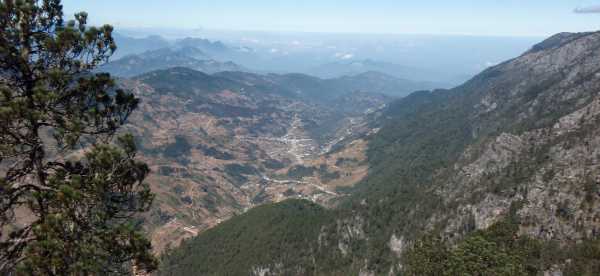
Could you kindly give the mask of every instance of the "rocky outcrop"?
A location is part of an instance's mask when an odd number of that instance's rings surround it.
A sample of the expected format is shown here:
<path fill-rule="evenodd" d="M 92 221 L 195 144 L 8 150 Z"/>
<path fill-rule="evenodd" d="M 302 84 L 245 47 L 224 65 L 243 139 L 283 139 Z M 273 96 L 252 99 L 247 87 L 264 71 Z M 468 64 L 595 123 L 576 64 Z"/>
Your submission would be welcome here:
<path fill-rule="evenodd" d="M 515 210 L 520 222 L 519 234 L 542 240 L 558 242 L 565 245 L 600 237 L 600 50 L 600 33 L 560 34 L 538 45 L 521 56 L 489 69 L 465 84 L 452 90 L 410 97 L 414 104 L 393 103 L 387 112 L 389 122 L 382 124 L 382 131 L 391 137 L 389 129 L 400 125 L 422 135 L 424 140 L 442 131 L 428 128 L 427 122 L 408 124 L 393 118 L 406 111 L 400 109 L 415 109 L 415 115 L 408 114 L 403 120 L 409 120 L 427 113 L 426 119 L 433 120 L 436 112 L 453 116 L 452 124 L 471 135 L 464 138 L 465 145 L 449 163 L 434 170 L 429 181 L 419 184 L 415 197 L 422 193 L 422 199 L 412 200 L 410 205 L 396 204 L 396 208 L 404 212 L 396 216 L 410 217 L 409 221 L 399 225 L 389 225 L 387 244 L 389 254 L 396 257 L 395 266 L 400 265 L 402 256 L 419 233 L 414 232 L 417 225 L 422 225 L 422 232 L 440 233 L 449 242 L 457 241 L 472 231 L 486 229 L 505 218 Z M 411 171 L 394 174 L 401 180 L 395 183 L 391 180 L 380 185 L 404 187 L 403 181 L 412 181 Z M 447 136 L 435 137 L 441 145 L 449 147 L 462 144 Z M 390 150 L 404 146 L 409 149 L 418 145 L 398 145 L 404 136 L 397 140 L 386 138 Z M 383 194 L 375 202 L 381 206 L 397 199 Z M 436 207 L 428 207 L 426 197 L 439 198 L 442 203 Z M 372 247 L 382 247 L 381 243 L 372 243 L 375 238 L 366 234 L 363 240 Z M 367 218 L 374 213 L 366 213 L 365 232 L 373 231 L 367 226 L 374 221 Z M 416 158 L 436 158 L 433 154 L 423 157 L 424 153 L 416 151 Z M 560 263 L 557 268 L 546 273 L 553 275 L 560 272 Z M 378 168 L 377 175 L 385 171 L 385 164 Z M 420 161 L 406 160 L 409 166 Z M 395 155 L 403 162 L 404 155 Z M 426 216 L 414 215 L 420 213 L 431 213 Z M 379 176 L 369 175 L 367 181 Z M 365 192 L 364 198 L 373 197 Z M 383 207 L 377 207 L 380 215 Z M 420 109 L 420 105 L 430 107 Z"/>

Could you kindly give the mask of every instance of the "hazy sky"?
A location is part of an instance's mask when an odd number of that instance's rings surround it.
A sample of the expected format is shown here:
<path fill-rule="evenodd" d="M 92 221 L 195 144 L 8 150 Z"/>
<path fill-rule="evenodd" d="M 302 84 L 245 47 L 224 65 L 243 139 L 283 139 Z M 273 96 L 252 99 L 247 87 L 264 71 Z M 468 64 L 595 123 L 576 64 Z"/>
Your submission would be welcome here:
<path fill-rule="evenodd" d="M 119 27 L 181 28 L 192 29 L 198 28 L 238 30 L 333 32 L 368 33 L 410 33 L 532 36 L 547 35 L 564 31 L 579 31 L 600 30 L 600 0 L 334 0 L 167 0 L 63 0 L 67 14 L 82 10 L 88 11 L 92 23 L 109 23 Z"/>

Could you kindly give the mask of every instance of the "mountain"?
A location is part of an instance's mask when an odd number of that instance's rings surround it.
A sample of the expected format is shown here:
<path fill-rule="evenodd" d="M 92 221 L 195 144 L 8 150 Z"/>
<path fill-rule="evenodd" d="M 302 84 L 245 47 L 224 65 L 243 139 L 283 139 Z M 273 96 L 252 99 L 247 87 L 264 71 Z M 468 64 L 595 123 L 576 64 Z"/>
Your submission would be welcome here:
<path fill-rule="evenodd" d="M 180 48 L 163 48 L 146 52 L 136 55 L 129 55 L 122 58 L 106 64 L 101 67 L 100 70 L 108 72 L 115 76 L 124 77 L 131 77 L 143 74 L 152 71 L 177 67 L 185 67 L 208 73 L 213 73 L 225 71 L 246 71 L 248 70 L 232 62 L 220 62 L 212 59 L 200 49 L 192 47 L 182 47 Z"/>
<path fill-rule="evenodd" d="M 190 37 L 176 41 L 175 44 L 180 47 L 190 47 L 197 48 L 203 51 L 210 53 L 220 53 L 225 52 L 231 50 L 229 47 L 220 41 L 211 41 L 207 39 L 199 38 L 188 38 Z"/>
<path fill-rule="evenodd" d="M 367 130 L 359 139 L 365 143 L 369 173 L 352 188 L 342 190 L 348 195 L 320 215 L 309 204 L 287 201 L 243 214 L 185 243 L 181 248 L 172 250 L 163 256 L 160 275 L 187 275 L 195 271 L 202 271 L 209 275 L 233 274 L 248 275 L 469 275 L 596 275 L 600 272 L 599 257 L 600 137 L 600 32 L 573 34 L 559 34 L 535 46 L 521 56 L 488 69 L 455 89 L 418 92 L 390 104 L 383 110 L 368 116 Z M 280 221 L 268 215 L 289 212 L 290 205 L 307 212 Z M 259 229 L 267 222 L 282 234 L 265 237 Z M 322 221 L 312 216 L 322 216 Z"/>
<path fill-rule="evenodd" d="M 156 50 L 170 46 L 169 42 L 163 38 L 159 36 L 153 35 L 141 38 L 137 38 L 123 35 L 117 33 L 113 35 L 113 36 L 117 45 L 119 45 L 117 50 L 113 56 L 114 59 L 116 59 L 130 55 L 133 55 L 149 51 Z"/>
<path fill-rule="evenodd" d="M 387 95 L 395 97 L 403 97 L 408 95 L 413 92 L 421 90 L 429 90 L 437 88 L 442 88 L 442 86 L 435 86 L 438 84 L 423 82 L 418 82 L 405 79 L 401 79 L 393 76 L 375 71 L 369 71 L 359 74 L 342 76 L 334 79 L 338 86 L 347 86 L 362 91 L 375 90 Z"/>
<path fill-rule="evenodd" d="M 264 67 L 269 61 L 255 49 L 248 46 L 234 43 L 230 45 L 220 41 L 214 41 L 204 38 L 189 37 L 177 40 L 174 44 L 175 47 L 186 48 L 190 48 L 190 47 L 199 49 L 210 56 L 214 60 L 222 62 L 232 62 L 248 68 L 259 69 L 255 72 L 282 72 L 271 68 L 268 69 Z"/>
<path fill-rule="evenodd" d="M 428 70 L 391 63 L 372 60 L 371 59 L 361 60 L 356 60 L 352 59 L 327 63 L 308 70 L 307 72 L 316 76 L 327 78 L 334 78 L 374 72 L 379 72 L 402 79 L 408 82 L 410 79 L 413 83 L 411 85 L 419 88 L 412 91 L 440 88 L 447 88 L 453 84 L 447 83 L 439 83 L 428 80 L 439 79 L 448 79 L 448 77 L 439 77 L 440 73 Z"/>
<path fill-rule="evenodd" d="M 131 79 L 121 79 L 121 86 L 137 95 L 142 100 L 139 108 L 132 116 L 127 129 L 137 137 L 142 160 L 149 164 L 153 172 L 147 180 L 157 195 L 153 208 L 145 218 L 147 228 L 157 252 L 162 252 L 165 248 L 177 246 L 181 240 L 193 236 L 253 207 L 287 199 L 307 199 L 325 206 L 333 205 L 346 194 L 337 190 L 338 186 L 346 189 L 361 180 L 366 172 L 366 143 L 358 138 L 372 130 L 367 125 L 365 113 L 373 114 L 394 98 L 385 95 L 377 88 L 353 87 L 351 83 L 342 85 L 341 81 L 324 80 L 300 74 L 280 75 L 263 75 L 244 72 L 222 72 L 211 75 L 184 67 L 177 67 L 146 73 Z"/>

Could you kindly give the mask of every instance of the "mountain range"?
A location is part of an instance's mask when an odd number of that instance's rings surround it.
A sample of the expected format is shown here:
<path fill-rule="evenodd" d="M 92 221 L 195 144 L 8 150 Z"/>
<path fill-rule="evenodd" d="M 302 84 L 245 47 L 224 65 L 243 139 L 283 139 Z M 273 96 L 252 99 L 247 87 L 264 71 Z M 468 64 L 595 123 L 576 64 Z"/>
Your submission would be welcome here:
<path fill-rule="evenodd" d="M 213 73 L 225 71 L 249 71 L 243 67 L 232 62 L 220 62 L 213 59 L 198 48 L 192 47 L 183 47 L 179 48 L 162 48 L 155 50 L 147 51 L 140 54 L 129 55 L 101 66 L 99 70 L 108 72 L 119 77 L 131 77 L 157 70 L 178 67 L 186 67 L 208 73 Z"/>
<path fill-rule="evenodd" d="M 446 88 L 451 86 L 451 83 L 434 82 L 430 81 L 423 81 L 430 79 L 434 75 L 440 75 L 443 73 L 414 67 L 403 66 L 398 64 L 367 59 L 365 60 L 346 60 L 333 62 L 320 65 L 307 71 L 314 75 L 326 78 L 332 78 L 352 75 L 363 74 L 369 72 L 380 72 L 399 78 L 409 80 L 413 80 L 419 88 L 412 90 Z M 449 79 L 452 77 L 448 76 L 442 79 Z"/>
<path fill-rule="evenodd" d="M 310 185 L 316 176 L 320 180 L 363 173 L 353 181 L 344 181 L 345 185 L 321 186 L 329 198 L 325 201 L 300 197 L 251 209 L 215 226 L 162 255 L 160 275 L 476 275 L 596 275 L 599 270 L 600 150 L 600 32 L 558 34 L 533 47 L 520 56 L 489 68 L 465 83 L 453 89 L 415 92 L 408 96 L 356 115 L 353 128 L 337 128 L 348 134 L 333 146 L 287 168 L 287 176 L 301 180 L 288 188 L 295 189 L 299 183 Z M 290 88 L 287 95 L 301 97 L 319 90 L 309 78 L 288 79 L 290 75 L 274 77 Z M 318 99 L 328 106 L 337 99 L 326 95 Z M 244 175 L 258 174 L 247 168 L 241 170 Z M 272 79 L 263 84 L 273 88 Z M 250 87 L 260 87 L 257 82 L 251 82 Z M 202 94 L 202 89 L 191 89 Z"/>
<path fill-rule="evenodd" d="M 112 57 L 114 59 L 118 59 L 130 55 L 139 54 L 143 52 L 149 51 L 156 50 L 170 46 L 170 42 L 160 36 L 155 35 L 151 35 L 144 37 L 139 38 L 135 37 L 132 37 L 116 33 L 114 36 L 115 42 L 119 45 L 116 51 Z"/>
<path fill-rule="evenodd" d="M 147 30 L 123 30 L 124 34 L 134 35 L 134 38 L 118 33 L 115 38 L 118 48 L 113 58 L 118 59 L 126 56 L 164 48 L 197 48 L 207 55 L 199 60 L 215 60 L 222 63 L 231 62 L 255 72 L 264 73 L 302 73 L 323 78 L 335 78 L 347 75 L 354 75 L 372 71 L 376 71 L 414 82 L 428 84 L 420 89 L 448 88 L 462 83 L 483 69 L 522 52 L 540 38 L 502 38 L 459 36 L 397 35 L 365 36 L 357 35 L 340 35 L 292 34 L 282 33 L 274 34 L 250 32 L 246 33 L 208 32 L 201 32 L 184 34 L 164 33 L 168 39 L 156 35 L 144 36 L 150 34 Z"/>
<path fill-rule="evenodd" d="M 181 67 L 203 72 L 209 74 L 228 72 L 223 74 L 218 74 L 214 76 L 234 80 L 248 78 L 253 79 L 262 78 L 266 81 L 277 82 L 282 90 L 298 90 L 292 93 L 303 93 L 311 97 L 334 97 L 349 91 L 374 91 L 394 97 L 403 97 L 414 91 L 426 89 L 433 87 L 434 83 L 418 82 L 398 78 L 382 73 L 374 71 L 328 79 L 322 79 L 308 75 L 300 74 L 268 74 L 264 76 L 251 73 L 251 70 L 231 62 L 221 62 L 211 59 L 210 55 L 195 46 L 183 46 L 179 47 L 171 47 L 148 51 L 135 55 L 130 55 L 103 65 L 98 69 L 119 77 L 130 78 L 154 71 Z M 185 44 L 191 44 L 194 40 L 190 39 Z M 210 46 L 219 49 L 223 49 L 219 46 Z M 205 40 L 198 40 L 204 43 Z"/>

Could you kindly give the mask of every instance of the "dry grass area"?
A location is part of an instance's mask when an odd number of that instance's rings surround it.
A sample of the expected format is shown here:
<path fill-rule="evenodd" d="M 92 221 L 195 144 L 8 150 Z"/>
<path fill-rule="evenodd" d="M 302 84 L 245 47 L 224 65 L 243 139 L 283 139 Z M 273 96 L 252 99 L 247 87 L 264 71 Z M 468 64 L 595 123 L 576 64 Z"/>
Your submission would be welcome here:
<path fill-rule="evenodd" d="M 140 158 L 151 166 L 152 173 L 147 180 L 156 194 L 156 200 L 152 209 L 146 216 L 146 225 L 154 245 L 155 252 L 159 253 L 170 247 L 176 247 L 182 240 L 193 236 L 257 205 L 293 198 L 304 198 L 326 206 L 342 195 L 335 190 L 339 187 L 349 187 L 362 180 L 368 174 L 365 154 L 367 142 L 358 138 L 333 154 L 322 154 L 322 149 L 306 130 L 305 122 L 318 120 L 325 115 L 316 113 L 314 108 L 302 102 L 265 94 L 253 95 L 226 90 L 208 95 L 205 100 L 196 102 L 169 94 L 159 94 L 151 87 L 136 81 L 126 81 L 125 85 L 142 99 L 140 107 L 133 115 L 127 130 L 138 136 L 141 151 Z M 269 112 L 258 112 L 251 116 L 235 116 L 217 115 L 197 110 L 211 106 L 207 101 L 221 107 L 227 106 L 235 113 L 238 107 L 244 109 L 269 109 Z M 289 169 L 298 165 L 315 167 L 315 174 L 298 179 L 287 176 Z M 350 126 L 335 132 L 345 135 L 358 131 Z M 324 179 L 318 170 L 323 165 L 327 173 L 336 176 Z M 280 164 L 274 167 L 267 166 L 268 162 Z"/>

